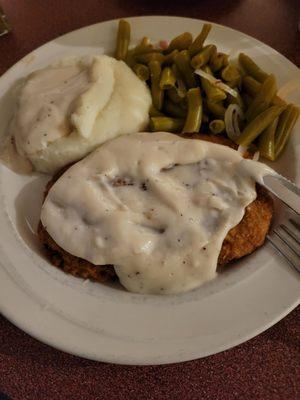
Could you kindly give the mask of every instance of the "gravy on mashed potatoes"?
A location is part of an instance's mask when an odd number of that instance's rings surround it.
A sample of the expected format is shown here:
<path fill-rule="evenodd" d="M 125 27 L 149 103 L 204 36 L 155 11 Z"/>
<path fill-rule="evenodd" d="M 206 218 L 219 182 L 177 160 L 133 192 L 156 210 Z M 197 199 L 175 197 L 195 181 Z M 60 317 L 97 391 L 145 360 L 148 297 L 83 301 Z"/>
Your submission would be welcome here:
<path fill-rule="evenodd" d="M 28 159 L 39 172 L 54 173 L 66 165 L 82 158 L 104 142 L 118 135 L 137 132 L 145 129 L 148 123 L 148 113 L 151 102 L 151 97 L 148 89 L 144 82 L 140 81 L 125 63 L 105 55 L 95 56 L 90 60 L 70 60 L 57 66 L 51 66 L 34 72 L 28 77 L 20 90 L 17 109 L 11 125 L 11 131 L 18 154 Z"/>

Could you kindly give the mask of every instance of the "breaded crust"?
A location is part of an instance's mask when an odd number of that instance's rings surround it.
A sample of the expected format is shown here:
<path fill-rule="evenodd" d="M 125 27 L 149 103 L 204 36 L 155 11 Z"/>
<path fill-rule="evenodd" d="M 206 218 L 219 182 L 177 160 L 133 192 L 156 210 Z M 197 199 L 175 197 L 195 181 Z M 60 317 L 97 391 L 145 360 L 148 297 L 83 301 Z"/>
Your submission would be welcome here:
<path fill-rule="evenodd" d="M 240 223 L 229 231 L 223 243 L 218 260 L 218 264 L 222 266 L 251 253 L 259 247 L 263 245 L 266 236 L 269 230 L 273 214 L 273 202 L 267 191 L 262 187 L 257 184 L 257 198 L 250 205 L 246 207 L 244 216 Z M 99 282 L 106 282 L 113 281 L 118 279 L 112 265 L 95 265 L 81 258 L 72 255 L 64 250 L 53 240 L 40 222 L 38 228 L 38 237 L 44 248 L 47 256 L 51 263 L 65 272 L 81 278 L 88 279 Z M 221 136 L 213 136 L 196 133 L 192 134 L 184 134 L 183 137 L 205 140 L 235 148 L 237 147 L 233 142 Z M 53 183 L 69 168 L 66 167 L 52 178 L 47 184 L 45 192 L 45 198 Z M 252 155 L 248 153 L 244 156 L 249 159 Z"/>
<path fill-rule="evenodd" d="M 84 279 L 90 279 L 94 281 L 103 282 L 115 281 L 117 278 L 115 271 L 112 265 L 95 265 L 81 258 L 75 256 L 62 249 L 51 237 L 40 222 L 38 228 L 38 235 L 39 239 L 43 245 L 47 258 L 50 260 L 51 264 L 57 267 L 65 272 Z"/>

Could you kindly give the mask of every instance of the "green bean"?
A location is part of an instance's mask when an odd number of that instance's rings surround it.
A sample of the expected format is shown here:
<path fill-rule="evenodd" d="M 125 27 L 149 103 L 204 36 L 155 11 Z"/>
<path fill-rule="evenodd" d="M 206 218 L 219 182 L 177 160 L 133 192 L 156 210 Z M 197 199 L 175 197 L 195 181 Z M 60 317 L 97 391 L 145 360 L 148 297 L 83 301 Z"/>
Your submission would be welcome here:
<path fill-rule="evenodd" d="M 154 107 L 160 111 L 162 108 L 164 96 L 164 91 L 160 89 L 159 82 L 160 84 L 161 70 L 161 64 L 157 61 L 151 61 L 149 64 L 150 73 L 151 79 L 151 89 L 152 99 Z"/>
<path fill-rule="evenodd" d="M 140 44 L 135 47 L 135 48 L 128 50 L 126 61 L 127 64 L 132 67 L 136 62 L 137 61 L 136 58 L 141 55 L 144 55 L 150 53 L 159 53 L 155 48 L 154 50 L 152 45 L 144 45 Z"/>
<path fill-rule="evenodd" d="M 223 100 L 227 97 L 226 96 L 225 92 L 218 88 L 209 81 L 206 79 L 201 77 L 201 83 L 207 97 L 207 100 L 211 102 L 218 102 Z M 207 74 L 213 75 L 209 67 L 206 65 L 203 69 Z"/>
<path fill-rule="evenodd" d="M 163 109 L 165 113 L 166 114 L 172 117 L 177 118 L 185 118 L 187 114 L 187 111 L 182 108 L 179 104 L 174 103 L 171 101 L 165 100 L 167 101 L 164 101 Z"/>
<path fill-rule="evenodd" d="M 213 55 L 210 61 L 209 65 L 212 71 L 215 72 L 219 71 L 221 68 L 225 68 L 229 63 L 229 57 L 227 54 L 221 53 L 217 53 Z"/>
<path fill-rule="evenodd" d="M 158 48 L 154 48 L 154 47 L 153 43 L 152 45 L 149 38 L 147 37 L 143 37 L 138 45 L 136 45 L 133 49 L 129 50 L 132 51 L 135 55 L 152 52 L 162 53 L 162 49 Z"/>
<path fill-rule="evenodd" d="M 151 46 L 153 47 L 153 45 L 151 45 L 151 43 L 150 38 L 146 37 L 143 37 L 140 44 L 142 46 Z"/>
<path fill-rule="evenodd" d="M 288 104 L 286 108 L 279 118 L 278 125 L 275 135 L 275 141 L 278 142 L 278 140 L 284 133 L 286 129 L 286 125 L 287 126 L 293 112 L 293 108 L 294 108 L 293 104 Z"/>
<path fill-rule="evenodd" d="M 185 98 L 187 93 L 187 89 L 184 82 L 182 81 L 184 80 L 177 80 L 177 84 L 176 88 L 178 95 L 184 99 Z"/>
<path fill-rule="evenodd" d="M 198 88 L 194 88 L 189 90 L 187 94 L 188 106 L 188 112 L 186 120 L 183 128 L 183 132 L 199 132 L 201 124 L 202 118 L 202 99 L 201 94 L 199 86 Z"/>
<path fill-rule="evenodd" d="M 188 88 L 192 88 L 196 86 L 196 82 L 193 71 L 190 65 L 190 58 L 187 50 L 183 50 L 178 53 L 175 58 L 175 64 L 180 72 Z"/>
<path fill-rule="evenodd" d="M 135 63 L 136 63 L 135 60 L 134 56 L 133 49 L 131 49 L 127 51 L 127 53 L 126 60 L 125 60 L 127 65 L 132 68 Z"/>
<path fill-rule="evenodd" d="M 179 104 L 181 108 L 187 111 L 188 107 L 188 105 L 187 96 L 185 96 L 181 101 Z"/>
<path fill-rule="evenodd" d="M 206 104 L 207 108 L 213 115 L 219 119 L 225 118 L 224 117 L 226 110 L 222 103 L 221 102 L 217 103 L 218 102 L 213 102 L 207 101 Z"/>
<path fill-rule="evenodd" d="M 261 83 L 260 83 L 249 75 L 242 77 L 242 82 L 243 88 L 250 96 L 255 97 L 261 87 Z M 274 105 L 279 105 L 283 106 L 286 105 L 285 101 L 280 98 L 277 95 L 273 98 L 272 103 Z"/>
<path fill-rule="evenodd" d="M 294 108 L 293 104 L 288 104 L 286 108 L 282 114 L 281 115 L 278 122 L 278 125 L 275 135 L 276 142 L 281 137 L 286 129 L 286 127 L 291 116 Z"/>
<path fill-rule="evenodd" d="M 244 92 L 241 96 L 242 96 L 242 99 L 245 105 L 246 109 L 249 107 L 253 100 L 253 99 L 249 94 Z"/>
<path fill-rule="evenodd" d="M 154 49 L 153 45 L 151 44 L 147 44 L 143 43 L 143 39 L 142 42 L 136 46 L 132 49 L 129 50 L 134 56 L 142 54 L 151 53 L 159 53 L 162 52 L 157 49 Z"/>
<path fill-rule="evenodd" d="M 239 70 L 234 65 L 230 64 L 224 68 L 222 69 L 221 74 L 222 79 L 228 82 L 238 79 L 240 79 L 241 75 Z"/>
<path fill-rule="evenodd" d="M 231 64 L 229 64 L 223 68 L 221 72 L 221 77 L 226 83 L 229 87 L 233 88 L 240 87 L 241 81 L 241 74 L 237 67 Z"/>
<path fill-rule="evenodd" d="M 217 120 L 213 120 L 209 123 L 209 127 L 210 131 L 214 134 L 217 134 L 222 133 L 225 129 L 225 125 L 224 121 L 220 119 L 215 119 Z"/>
<path fill-rule="evenodd" d="M 283 150 L 289 138 L 294 126 L 296 123 L 299 116 L 299 109 L 290 103 L 280 117 L 278 125 L 276 130 L 275 137 L 275 159 L 279 156 Z"/>
<path fill-rule="evenodd" d="M 247 74 L 251 76 L 255 79 L 260 82 L 263 82 L 268 76 L 268 74 L 262 70 L 261 69 L 250 57 L 243 53 L 239 53 L 239 61 L 242 67 Z"/>
<path fill-rule="evenodd" d="M 150 43 L 150 39 L 146 37 L 144 37 L 139 44 L 132 49 L 128 50 L 126 59 L 126 63 L 131 67 L 135 64 L 136 60 L 135 61 L 135 56 L 142 54 L 153 52 L 158 52 L 158 50 L 154 48 L 152 44 Z"/>
<path fill-rule="evenodd" d="M 162 53 L 156 52 L 151 52 L 147 53 L 137 54 L 138 55 L 134 56 L 135 60 L 139 63 L 146 64 L 150 63 L 150 61 L 157 61 L 161 63 L 163 62 L 165 57 Z"/>
<path fill-rule="evenodd" d="M 260 114 L 246 126 L 239 137 L 237 138 L 236 143 L 237 143 L 243 146 L 247 146 L 257 138 L 283 111 L 286 107 L 275 106 L 271 106 Z"/>
<path fill-rule="evenodd" d="M 226 82 L 226 84 L 230 87 L 234 89 L 235 88 L 240 88 L 241 84 L 241 77 L 240 77 L 238 78 L 237 78 L 231 81 Z"/>
<path fill-rule="evenodd" d="M 182 76 L 180 72 L 175 63 L 171 65 L 171 68 L 175 76 L 177 81 L 181 79 L 182 81 Z"/>
<path fill-rule="evenodd" d="M 121 19 L 119 22 L 117 38 L 117 42 L 116 46 L 115 57 L 118 60 L 126 60 L 129 45 L 130 41 L 130 24 L 126 21 Z"/>
<path fill-rule="evenodd" d="M 172 103 L 179 107 L 185 114 L 186 116 L 187 110 L 187 101 L 186 97 L 181 97 L 178 93 L 175 87 L 171 89 L 166 91 L 167 96 L 171 103 Z M 181 114 L 183 112 L 180 112 L 180 116 Z M 172 113 L 171 114 L 173 117 Z M 179 117 L 179 114 L 178 115 Z"/>
<path fill-rule="evenodd" d="M 212 27 L 211 24 L 206 24 L 206 22 L 203 26 L 201 31 L 199 35 L 195 38 L 193 42 L 190 46 L 189 49 L 189 53 L 192 58 L 193 56 L 201 51 L 203 47 L 203 43 L 204 43 Z"/>
<path fill-rule="evenodd" d="M 277 117 L 262 133 L 259 137 L 259 151 L 261 156 L 271 161 L 274 161 L 275 157 L 275 133 L 278 123 L 279 119 Z"/>
<path fill-rule="evenodd" d="M 213 54 L 215 54 L 217 49 L 215 45 L 207 45 L 197 54 L 192 58 L 191 62 L 191 66 L 195 69 L 201 68 L 202 67 L 209 62 L 209 61 Z"/>
<path fill-rule="evenodd" d="M 255 96 L 258 92 L 260 90 L 261 84 L 255 79 L 251 76 L 247 75 L 242 78 L 242 86 L 243 88 L 250 96 L 255 97 Z"/>
<path fill-rule="evenodd" d="M 166 53 L 169 53 L 173 51 L 174 50 L 179 50 L 179 51 L 188 49 L 192 43 L 193 39 L 191 33 L 187 32 L 185 32 L 180 35 L 174 38 L 170 43 L 167 49 L 166 48 Z"/>
<path fill-rule="evenodd" d="M 165 67 L 162 71 L 161 77 L 160 80 L 160 88 L 163 90 L 170 89 L 175 86 L 176 81 L 176 77 L 174 73 L 170 67 Z"/>
<path fill-rule="evenodd" d="M 151 43 L 150 45 L 150 41 L 148 37 L 144 37 L 139 44 L 132 49 L 128 50 L 126 61 L 127 64 L 132 67 L 136 62 L 136 57 L 150 53 L 162 53 L 162 50 L 158 49 L 155 49 Z M 157 56 L 161 58 L 163 57 L 161 56 Z M 146 57 L 142 57 L 143 60 Z"/>
<path fill-rule="evenodd" d="M 184 97 L 181 96 L 178 92 L 176 87 L 174 87 L 166 91 L 166 93 L 168 97 L 173 103 L 177 104 L 181 103 Z"/>
<path fill-rule="evenodd" d="M 277 92 L 276 80 L 274 75 L 269 75 L 266 80 L 262 83 L 260 88 L 249 107 L 245 115 L 246 120 L 250 121 L 254 119 L 258 115 L 267 109 L 270 105 Z"/>
<path fill-rule="evenodd" d="M 178 119 L 167 117 L 162 117 L 158 116 L 160 117 L 154 117 L 150 118 L 150 130 L 153 131 L 175 132 L 180 132 L 182 128 L 184 125 L 184 120 L 182 119 Z"/>
<path fill-rule="evenodd" d="M 154 107 L 152 103 L 152 105 L 150 107 L 149 113 L 150 117 L 154 117 L 165 116 L 165 115 Z"/>
<path fill-rule="evenodd" d="M 146 81 L 149 79 L 150 75 L 149 69 L 146 65 L 140 64 L 134 64 L 132 68 L 135 73 L 142 81 Z"/>
<path fill-rule="evenodd" d="M 176 89 L 177 93 L 180 97 L 184 98 L 186 95 L 187 91 L 182 75 L 176 65 L 177 64 L 172 64 L 171 68 L 176 78 L 176 84 L 177 82 Z"/>
<path fill-rule="evenodd" d="M 176 49 L 174 50 L 170 53 L 166 55 L 165 55 L 163 63 L 166 66 L 170 66 L 175 62 L 175 58 L 178 53 L 178 50 Z"/>
<path fill-rule="evenodd" d="M 216 72 L 220 70 L 221 68 L 225 66 L 224 63 L 224 56 L 226 56 L 222 53 L 213 53 L 209 61 L 209 65 L 212 71 L 212 72 Z"/>
<path fill-rule="evenodd" d="M 223 56 L 223 67 L 227 67 L 225 66 L 229 65 L 229 56 L 227 54 L 221 53 Z"/>

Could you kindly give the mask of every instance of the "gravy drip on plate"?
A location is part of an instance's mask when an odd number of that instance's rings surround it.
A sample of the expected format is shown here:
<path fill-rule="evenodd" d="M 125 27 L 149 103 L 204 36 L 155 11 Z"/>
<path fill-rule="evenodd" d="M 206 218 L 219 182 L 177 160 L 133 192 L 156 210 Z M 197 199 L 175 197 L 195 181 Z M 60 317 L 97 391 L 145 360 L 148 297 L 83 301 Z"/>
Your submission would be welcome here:
<path fill-rule="evenodd" d="M 228 231 L 239 223 L 244 214 L 245 207 L 256 198 L 255 179 L 259 180 L 267 167 L 257 162 L 246 160 L 236 151 L 224 146 L 198 140 L 184 139 L 169 133 L 158 132 L 126 135 L 106 143 L 87 157 L 70 168 L 52 187 L 43 206 L 41 218 L 43 225 L 59 246 L 74 255 L 99 265 L 113 264 L 121 283 L 131 292 L 164 294 L 188 291 L 215 277 L 218 257 L 224 239 Z"/>
<path fill-rule="evenodd" d="M 6 139 L 4 144 L 0 145 L 0 161 L 9 168 L 13 171 L 20 174 L 28 174 L 33 171 L 33 167 L 29 160 L 25 157 L 20 155 L 17 151 L 14 139 L 10 134 Z"/>

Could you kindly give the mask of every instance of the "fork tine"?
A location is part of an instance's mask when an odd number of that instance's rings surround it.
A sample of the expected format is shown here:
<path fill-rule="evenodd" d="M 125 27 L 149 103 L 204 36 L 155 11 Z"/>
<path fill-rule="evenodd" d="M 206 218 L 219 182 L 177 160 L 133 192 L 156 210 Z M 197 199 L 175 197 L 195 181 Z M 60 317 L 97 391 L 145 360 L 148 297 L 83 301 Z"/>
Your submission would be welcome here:
<path fill-rule="evenodd" d="M 279 247 L 270 235 L 267 235 L 267 237 L 270 243 L 275 250 L 289 263 L 289 265 L 293 267 L 296 271 L 300 272 L 300 266 L 298 262 L 298 265 L 292 261 L 290 257 Z"/>
<path fill-rule="evenodd" d="M 286 226 L 283 224 L 281 224 L 280 227 L 289 235 L 300 245 L 300 241 L 291 230 L 292 229 L 290 229 Z"/>
<path fill-rule="evenodd" d="M 300 230 L 300 225 L 295 221 L 291 218 L 290 217 L 289 221 L 299 232 Z"/>
<path fill-rule="evenodd" d="M 299 223 L 295 221 L 294 217 L 289 216 L 284 223 L 281 224 L 275 229 L 267 237 L 271 244 L 285 259 L 293 268 L 300 272 L 300 247 L 299 233 L 300 227 Z"/>
<path fill-rule="evenodd" d="M 278 238 L 295 254 L 299 257 L 299 253 L 298 252 L 296 248 L 295 250 L 295 247 L 288 241 L 277 231 L 279 230 L 275 230 L 273 231 Z"/>

